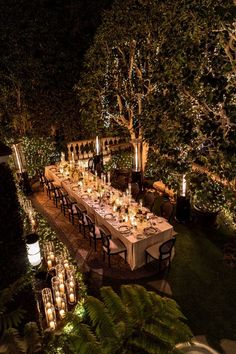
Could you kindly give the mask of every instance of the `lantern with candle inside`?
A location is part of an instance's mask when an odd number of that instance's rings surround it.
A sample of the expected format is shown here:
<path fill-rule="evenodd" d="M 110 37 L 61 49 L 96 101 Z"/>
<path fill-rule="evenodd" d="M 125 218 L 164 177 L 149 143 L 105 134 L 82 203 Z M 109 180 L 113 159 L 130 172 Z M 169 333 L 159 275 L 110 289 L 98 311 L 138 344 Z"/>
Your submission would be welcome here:
<path fill-rule="evenodd" d="M 63 264 L 57 264 L 55 267 L 56 272 L 56 276 L 62 280 L 62 282 L 65 278 L 65 270 Z"/>
<path fill-rule="evenodd" d="M 68 302 L 70 305 L 74 305 L 76 301 L 76 284 L 74 278 L 68 278 L 66 281 L 67 296 Z"/>
<path fill-rule="evenodd" d="M 45 307 L 45 314 L 48 328 L 51 330 L 55 330 L 56 326 L 56 316 L 55 307 L 52 305 L 51 307 L 47 309 Z"/>
<path fill-rule="evenodd" d="M 66 270 L 67 279 L 68 278 L 74 278 L 75 274 L 75 267 L 71 264 L 69 264 Z"/>
<path fill-rule="evenodd" d="M 64 294 L 65 295 L 61 296 L 61 299 L 60 306 L 58 306 L 58 312 L 60 319 L 63 319 L 65 316 L 68 310 L 67 305 L 66 295 Z"/>
<path fill-rule="evenodd" d="M 56 299 L 60 297 L 61 297 L 59 285 L 60 285 L 60 280 L 57 276 L 53 276 L 55 277 L 52 277 L 51 282 L 53 294 L 54 299 L 56 304 L 57 304 L 57 300 Z"/>
<path fill-rule="evenodd" d="M 52 292 L 50 288 L 44 288 L 42 291 L 42 298 L 44 305 L 45 308 L 47 309 L 51 307 L 53 303 L 53 301 Z"/>
<path fill-rule="evenodd" d="M 26 243 L 28 259 L 31 265 L 35 267 L 35 266 L 39 266 L 41 263 L 41 256 L 39 243 L 39 239 L 37 234 L 35 233 L 30 234 L 26 235 Z"/>

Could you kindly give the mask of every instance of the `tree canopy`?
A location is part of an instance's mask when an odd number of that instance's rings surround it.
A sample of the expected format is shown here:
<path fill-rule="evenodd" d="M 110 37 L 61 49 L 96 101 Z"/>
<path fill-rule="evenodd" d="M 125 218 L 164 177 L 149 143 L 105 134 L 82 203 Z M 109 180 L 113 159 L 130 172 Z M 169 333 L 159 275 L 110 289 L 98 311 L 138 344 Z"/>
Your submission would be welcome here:
<path fill-rule="evenodd" d="M 79 120 L 79 110 L 77 98 L 73 90 L 73 86 L 79 78 L 83 56 L 92 39 L 94 31 L 100 21 L 101 9 L 109 6 L 111 0 L 101 1 L 93 0 L 89 2 L 89 6 L 85 0 L 75 1 L 56 0 L 52 2 L 47 0 L 41 0 L 34 2 L 27 0 L 0 1 L 0 24 L 1 36 L 0 41 L 1 51 L 0 74 L 1 85 L 0 90 L 0 134 L 5 137 L 20 137 L 26 134 L 41 136 L 53 135 L 57 129 L 68 140 L 83 134 Z"/>
<path fill-rule="evenodd" d="M 172 171 L 183 173 L 191 169 L 193 162 L 200 161 L 211 171 L 231 180 L 235 175 L 236 130 L 235 97 L 235 29 L 233 22 L 235 15 L 235 8 L 233 0 L 200 0 L 188 1 L 178 0 L 174 2 L 131 0 L 124 2 L 117 0 L 110 11 L 106 11 L 102 24 L 96 34 L 93 46 L 88 51 L 85 62 L 85 72 L 83 81 L 78 84 L 80 99 L 83 108 L 82 113 L 89 124 L 107 124 L 110 119 L 129 129 L 142 129 L 142 133 L 152 148 L 152 160 L 157 161 L 152 164 L 153 172 L 160 175 L 160 164 L 164 173 Z"/>

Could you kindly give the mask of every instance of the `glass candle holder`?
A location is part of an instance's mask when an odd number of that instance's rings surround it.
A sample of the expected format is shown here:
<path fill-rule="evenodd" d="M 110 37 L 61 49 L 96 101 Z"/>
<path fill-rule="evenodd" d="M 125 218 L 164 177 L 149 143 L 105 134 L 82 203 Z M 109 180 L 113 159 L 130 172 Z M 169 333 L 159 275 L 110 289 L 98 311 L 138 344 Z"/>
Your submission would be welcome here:
<path fill-rule="evenodd" d="M 56 316 L 55 307 L 53 305 L 49 308 L 45 308 L 45 314 L 48 328 L 52 330 L 55 330 L 56 326 Z"/>
<path fill-rule="evenodd" d="M 66 280 L 67 297 L 68 302 L 70 305 L 74 305 L 76 302 L 76 284 L 74 280 L 74 278 L 70 278 Z"/>
<path fill-rule="evenodd" d="M 70 263 L 66 269 L 66 272 L 67 278 L 74 278 L 75 276 L 75 269 L 74 265 L 71 264 Z"/>
<path fill-rule="evenodd" d="M 42 291 L 42 299 L 45 307 L 49 308 L 53 303 L 53 301 L 52 292 L 50 288 L 44 288 Z"/>
<path fill-rule="evenodd" d="M 68 311 L 67 305 L 67 301 L 66 296 L 65 294 L 61 296 L 61 302 L 59 307 L 58 305 L 58 310 L 59 318 L 62 319 L 63 319 Z"/>
<path fill-rule="evenodd" d="M 64 281 L 65 277 L 65 270 L 63 264 L 57 264 L 55 267 L 56 272 L 56 276 L 62 280 Z"/>

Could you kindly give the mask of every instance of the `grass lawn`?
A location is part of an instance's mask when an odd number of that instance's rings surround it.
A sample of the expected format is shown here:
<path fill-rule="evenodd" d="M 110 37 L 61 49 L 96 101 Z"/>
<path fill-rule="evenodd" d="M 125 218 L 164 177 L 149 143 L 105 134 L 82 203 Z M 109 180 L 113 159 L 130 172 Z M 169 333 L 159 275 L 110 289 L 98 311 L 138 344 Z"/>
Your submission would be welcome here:
<path fill-rule="evenodd" d="M 198 227 L 195 225 L 176 225 L 175 228 L 178 233 L 176 244 L 176 254 L 168 278 L 173 294 L 173 298 L 177 301 L 188 320 L 188 324 L 195 335 L 205 335 L 209 343 L 217 349 L 221 339 L 225 338 L 233 340 L 236 340 L 236 270 L 224 264 L 222 251 L 224 243 L 227 241 L 227 233 L 216 229 L 206 229 Z"/>

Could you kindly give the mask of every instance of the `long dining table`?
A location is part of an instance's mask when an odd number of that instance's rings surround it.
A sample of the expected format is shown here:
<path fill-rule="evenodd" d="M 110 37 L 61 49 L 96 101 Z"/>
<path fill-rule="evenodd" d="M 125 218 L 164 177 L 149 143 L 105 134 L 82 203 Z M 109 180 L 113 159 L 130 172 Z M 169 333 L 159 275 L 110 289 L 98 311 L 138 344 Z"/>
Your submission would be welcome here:
<path fill-rule="evenodd" d="M 73 200 L 85 208 L 88 214 L 93 217 L 97 226 L 105 226 L 109 231 L 113 239 L 118 239 L 127 247 L 127 261 L 133 271 L 145 265 L 145 250 L 156 243 L 157 254 L 160 245 L 164 242 L 172 238 L 173 232 L 173 226 L 168 223 L 165 219 L 157 216 L 152 213 L 147 209 L 141 206 L 136 202 L 128 197 L 128 203 L 131 216 L 123 215 L 114 210 L 114 202 L 122 198 L 127 201 L 127 197 L 121 192 L 108 185 L 95 176 L 86 172 L 83 177 L 84 185 L 80 182 L 75 182 L 68 177 L 63 175 L 57 166 L 45 166 L 45 175 L 47 179 L 53 180 L 55 185 L 62 187 L 70 197 Z M 103 199 L 100 198 L 101 190 L 103 191 Z"/>

